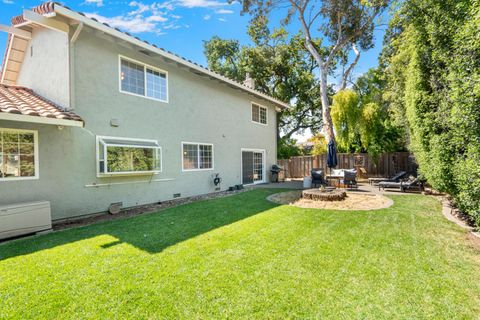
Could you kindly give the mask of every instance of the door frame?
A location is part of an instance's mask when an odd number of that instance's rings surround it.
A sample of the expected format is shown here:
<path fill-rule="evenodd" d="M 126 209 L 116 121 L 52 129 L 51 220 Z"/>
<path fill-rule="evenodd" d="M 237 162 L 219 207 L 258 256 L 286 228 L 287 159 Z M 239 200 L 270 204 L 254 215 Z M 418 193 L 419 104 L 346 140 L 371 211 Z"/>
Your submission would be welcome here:
<path fill-rule="evenodd" d="M 244 185 L 248 186 L 249 185 L 253 185 L 257 184 L 266 183 L 266 149 L 245 148 L 241 148 L 240 157 L 240 166 L 241 172 L 240 170 L 241 183 L 243 184 L 243 152 L 251 152 L 262 153 L 263 157 L 262 158 L 262 169 L 263 167 L 262 174 L 262 180 L 260 181 L 254 181 L 253 183 L 249 184 L 244 184 Z"/>

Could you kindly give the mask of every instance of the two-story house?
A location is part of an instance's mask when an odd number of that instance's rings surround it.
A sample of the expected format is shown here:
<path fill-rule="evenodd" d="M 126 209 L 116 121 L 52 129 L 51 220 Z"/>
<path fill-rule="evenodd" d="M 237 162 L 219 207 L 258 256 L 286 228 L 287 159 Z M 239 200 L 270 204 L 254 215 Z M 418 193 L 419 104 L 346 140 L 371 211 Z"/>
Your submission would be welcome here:
<path fill-rule="evenodd" d="M 12 19 L 12 26 L 0 26 L 9 36 L 1 74 L 0 97 L 0 205 L 41 200 L 51 201 L 53 220 L 68 218 L 106 211 L 112 203 L 120 203 L 126 207 L 209 193 L 235 185 L 269 182 L 269 166 L 276 164 L 276 112 L 289 106 L 249 87 L 226 78 L 174 54 L 56 3 L 47 2 Z M 222 179 L 217 187 L 213 181 L 216 174 Z"/>

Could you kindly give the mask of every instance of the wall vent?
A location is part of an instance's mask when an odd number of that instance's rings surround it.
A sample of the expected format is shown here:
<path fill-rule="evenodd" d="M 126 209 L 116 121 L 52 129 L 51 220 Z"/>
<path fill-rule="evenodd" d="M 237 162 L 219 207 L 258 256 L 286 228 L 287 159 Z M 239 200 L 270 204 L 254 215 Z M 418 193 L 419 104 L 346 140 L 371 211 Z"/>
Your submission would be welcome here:
<path fill-rule="evenodd" d="M 181 193 L 175 193 L 174 195 L 173 193 L 173 198 L 180 198 L 181 197 Z"/>
<path fill-rule="evenodd" d="M 121 210 L 123 206 L 123 202 L 117 202 L 115 203 L 111 203 L 108 209 L 108 212 L 111 214 L 118 214 Z"/>

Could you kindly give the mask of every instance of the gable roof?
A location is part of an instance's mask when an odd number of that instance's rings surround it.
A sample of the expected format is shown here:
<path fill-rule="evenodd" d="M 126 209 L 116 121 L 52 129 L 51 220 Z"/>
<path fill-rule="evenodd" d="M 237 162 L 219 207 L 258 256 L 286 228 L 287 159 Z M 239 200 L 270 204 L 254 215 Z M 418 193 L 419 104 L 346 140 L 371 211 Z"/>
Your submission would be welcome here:
<path fill-rule="evenodd" d="M 23 87 L 0 84 L 0 120 L 22 121 L 28 117 L 33 117 L 35 118 L 30 118 L 31 122 L 56 124 L 56 125 L 79 126 L 83 126 L 83 120 L 79 116 L 72 112 L 62 110 L 59 106 L 37 94 L 33 90 Z"/>
<path fill-rule="evenodd" d="M 241 83 L 221 75 L 192 61 L 173 53 L 132 35 L 117 28 L 114 28 L 105 23 L 101 23 L 94 18 L 88 18 L 83 12 L 76 12 L 67 7 L 55 2 L 46 2 L 32 9 L 32 11 L 43 16 L 48 19 L 55 17 L 57 15 L 67 18 L 73 23 L 81 23 L 95 29 L 99 30 L 116 38 L 128 42 L 152 53 L 161 56 L 166 60 L 186 69 L 195 74 L 219 81 L 233 88 L 270 102 L 281 109 L 288 108 L 289 104 L 281 101 L 259 91 L 251 88 Z M 12 18 L 12 25 L 15 27 L 20 27 L 30 23 L 25 14 Z M 7 51 L 4 58 L 2 70 L 2 78 L 7 71 L 6 66 L 9 61 L 9 54 L 8 49 L 12 43 L 12 39 L 17 37 L 9 37 L 7 45 Z"/>

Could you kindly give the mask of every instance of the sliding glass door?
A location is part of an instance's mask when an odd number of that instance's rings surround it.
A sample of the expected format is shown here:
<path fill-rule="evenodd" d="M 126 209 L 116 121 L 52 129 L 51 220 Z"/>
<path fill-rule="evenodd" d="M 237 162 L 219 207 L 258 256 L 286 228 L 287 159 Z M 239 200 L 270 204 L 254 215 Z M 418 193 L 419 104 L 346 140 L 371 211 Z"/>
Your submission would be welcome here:
<path fill-rule="evenodd" d="M 250 184 L 261 183 L 265 182 L 265 150 L 258 150 L 242 149 L 242 183 L 246 185 Z"/>

